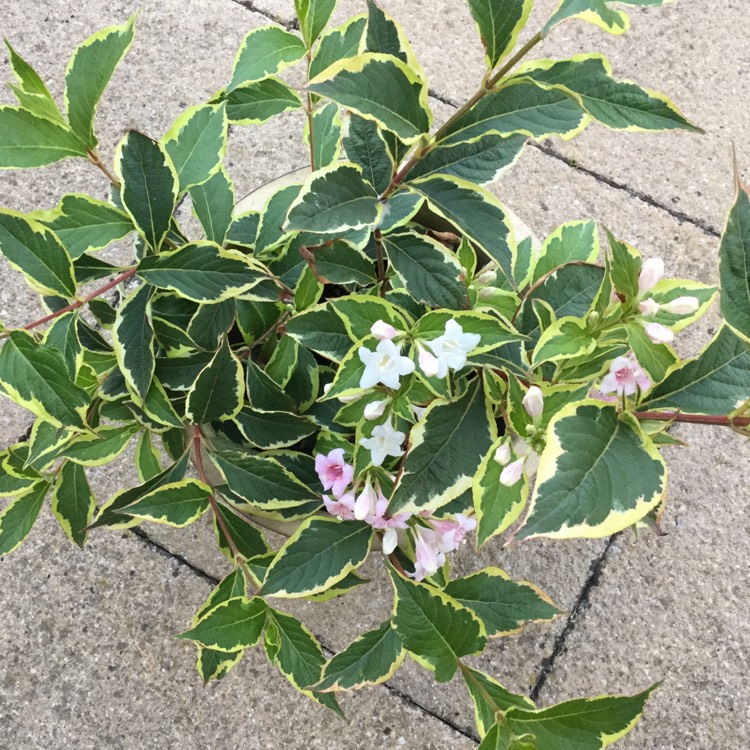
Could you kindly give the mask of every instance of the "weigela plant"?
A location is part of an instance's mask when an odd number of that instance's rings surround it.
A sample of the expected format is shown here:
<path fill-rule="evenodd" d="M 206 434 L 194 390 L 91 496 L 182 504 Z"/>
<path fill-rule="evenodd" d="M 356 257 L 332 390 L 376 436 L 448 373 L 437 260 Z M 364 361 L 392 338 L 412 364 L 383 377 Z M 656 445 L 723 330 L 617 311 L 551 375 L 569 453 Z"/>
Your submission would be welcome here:
<path fill-rule="evenodd" d="M 507 541 L 604 537 L 635 526 L 657 524 L 666 497 L 667 469 L 659 449 L 679 442 L 669 434 L 674 422 L 716 423 L 748 435 L 750 396 L 750 199 L 741 185 L 721 243 L 721 308 L 726 321 L 700 356 L 684 362 L 672 346 L 675 336 L 707 311 L 719 290 L 704 283 L 668 278 L 660 258 L 645 259 L 632 247 L 588 221 L 566 222 L 541 243 L 516 234 L 508 211 L 486 186 L 517 160 L 530 140 L 574 137 L 595 121 L 618 130 L 696 130 L 666 97 L 616 79 L 601 55 L 525 61 L 532 49 L 567 19 L 583 19 L 617 35 L 629 27 L 623 6 L 661 5 L 661 0 L 564 0 L 545 26 L 517 49 L 533 0 L 467 0 L 486 53 L 486 73 L 476 93 L 438 128 L 432 128 L 427 81 L 400 26 L 374 3 L 338 28 L 327 28 L 336 0 L 296 1 L 300 33 L 272 26 L 251 30 L 238 52 L 230 81 L 209 102 L 187 109 L 160 139 L 130 130 L 118 145 L 111 169 L 98 154 L 94 118 L 98 100 L 133 38 L 134 21 L 96 33 L 75 51 L 66 72 L 64 112 L 31 66 L 8 44 L 17 105 L 0 108 L 0 167 L 23 169 L 74 158 L 99 168 L 111 184 L 108 201 L 73 193 L 32 214 L 0 211 L 0 251 L 41 297 L 48 315 L 2 333 L 0 389 L 37 418 L 28 438 L 1 453 L 0 491 L 10 499 L 0 516 L 0 555 L 21 544 L 46 502 L 70 540 L 81 546 L 98 528 L 125 529 L 146 521 L 184 527 L 209 513 L 219 549 L 235 565 L 180 637 L 195 643 L 202 680 L 222 679 L 247 650 L 262 644 L 269 659 L 302 693 L 339 714 L 338 692 L 385 682 L 409 655 L 445 683 L 459 671 L 475 704 L 481 748 L 557 750 L 603 748 L 629 732 L 653 688 L 631 697 L 598 697 L 541 710 L 465 660 L 530 621 L 551 620 L 561 613 L 539 590 L 492 567 L 452 578 L 450 556 L 469 537 L 478 550 L 499 534 Z M 281 185 L 260 210 L 236 210 L 233 184 L 224 163 L 229 127 L 259 124 L 296 109 L 309 149 L 311 173 Z M 393 616 L 328 660 L 313 633 L 282 608 L 284 599 L 330 600 L 367 586 L 357 571 L 370 556 L 381 560 L 394 589 Z M 112 461 L 133 444 L 140 483 L 104 498 L 93 496 L 86 470 Z M 99 253 L 127 239 L 134 249 L 130 265 L 111 265 Z M 180 225 L 175 211 L 188 198 L 202 230 Z M 308 76 L 301 90 L 277 76 L 300 63 Z"/>

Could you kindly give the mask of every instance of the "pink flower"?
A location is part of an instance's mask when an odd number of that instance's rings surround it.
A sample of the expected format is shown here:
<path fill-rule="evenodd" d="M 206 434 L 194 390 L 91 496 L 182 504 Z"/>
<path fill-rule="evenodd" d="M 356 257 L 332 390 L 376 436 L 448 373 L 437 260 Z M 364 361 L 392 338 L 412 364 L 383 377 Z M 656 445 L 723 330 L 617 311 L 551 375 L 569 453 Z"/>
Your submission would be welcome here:
<path fill-rule="evenodd" d="M 439 535 L 438 547 L 442 552 L 447 553 L 455 551 L 464 540 L 466 534 L 476 528 L 478 522 L 473 518 L 462 513 L 454 515 L 454 520 L 437 520 L 431 522 L 432 527 L 436 530 Z"/>
<path fill-rule="evenodd" d="M 600 390 L 596 388 L 592 388 L 589 393 L 589 397 L 593 399 L 600 400 L 609 403 L 617 403 L 618 399 L 616 395 L 609 395 L 605 394 Z"/>
<path fill-rule="evenodd" d="M 399 332 L 391 325 L 382 320 L 378 320 L 371 326 L 371 332 L 378 340 L 392 340 Z"/>
<path fill-rule="evenodd" d="M 336 501 L 331 500 L 331 498 L 326 495 L 323 496 L 323 501 L 327 511 L 332 515 L 337 517 L 341 520 L 354 520 L 354 513 L 355 497 L 353 491 L 343 495 Z"/>
<path fill-rule="evenodd" d="M 354 467 L 344 461 L 344 449 L 335 449 L 327 455 L 318 454 L 315 459 L 315 469 L 325 490 L 330 490 L 335 498 L 340 499 L 353 479 Z"/>
<path fill-rule="evenodd" d="M 674 333 L 667 327 L 659 323 L 651 322 L 644 325 L 647 335 L 653 343 L 660 344 L 669 344 L 673 342 L 674 338 Z"/>
<path fill-rule="evenodd" d="M 514 461 L 506 466 L 501 473 L 499 481 L 502 484 L 507 487 L 512 487 L 520 481 L 523 475 L 524 464 L 527 461 L 525 456 Z"/>
<path fill-rule="evenodd" d="M 435 574 L 446 561 L 445 554 L 439 549 L 439 535 L 435 530 L 420 526 L 414 529 L 416 560 L 414 573 L 409 575 L 418 581 Z"/>
<path fill-rule="evenodd" d="M 697 312 L 700 306 L 700 301 L 695 296 L 683 296 L 677 298 L 666 304 L 662 305 L 662 309 L 668 313 L 678 315 L 689 315 Z"/>
<path fill-rule="evenodd" d="M 494 460 L 499 464 L 503 466 L 507 465 L 511 461 L 512 455 L 511 451 L 510 446 L 506 441 L 497 448 L 497 449 L 494 455 Z"/>
<path fill-rule="evenodd" d="M 603 394 L 613 394 L 629 396 L 634 395 L 638 390 L 645 391 L 653 385 L 634 356 L 632 352 L 625 356 L 616 358 L 610 365 L 610 371 L 602 380 L 600 389 Z"/>
<path fill-rule="evenodd" d="M 650 298 L 643 301 L 639 303 L 639 310 L 642 315 L 648 317 L 654 316 L 660 311 L 660 306 L 654 299 Z"/>
<path fill-rule="evenodd" d="M 651 290 L 664 276 L 665 269 L 663 259 L 659 258 L 651 258 L 642 263 L 642 269 L 639 278 L 639 288 L 641 292 L 646 292 Z"/>

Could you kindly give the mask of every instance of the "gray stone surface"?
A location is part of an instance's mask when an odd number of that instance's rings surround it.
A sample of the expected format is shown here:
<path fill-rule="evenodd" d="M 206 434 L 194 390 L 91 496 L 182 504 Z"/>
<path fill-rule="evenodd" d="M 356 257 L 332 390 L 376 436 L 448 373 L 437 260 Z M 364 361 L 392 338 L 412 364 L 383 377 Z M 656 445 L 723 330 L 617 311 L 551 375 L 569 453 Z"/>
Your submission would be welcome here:
<path fill-rule="evenodd" d="M 469 748 L 473 743 L 385 688 L 367 691 L 346 703 L 352 725 L 341 724 L 299 697 L 267 668 L 260 654 L 252 655 L 222 685 L 200 689 L 190 647 L 172 639 L 210 590 L 204 579 L 131 534 L 97 532 L 84 553 L 72 548 L 52 520 L 44 519 L 21 550 L 0 564 L 0 580 L 8 605 L 0 613 L 0 747 L 57 749 L 70 747 L 261 748 Z M 591 607 L 580 614 L 541 696 L 544 703 L 593 692 L 635 690 L 666 677 L 640 729 L 621 746 L 649 750 L 721 748 L 745 750 L 747 734 L 747 614 L 741 587 L 747 576 L 747 489 L 738 467 L 747 466 L 748 448 L 724 433 L 711 438 L 706 450 L 693 429 L 694 447 L 669 457 L 675 479 L 665 525 L 669 537 L 621 537 L 609 553 L 604 575 L 591 596 Z M 712 131 L 708 136 L 612 134 L 599 127 L 570 144 L 554 144 L 568 159 L 715 227 L 720 224 L 729 202 L 728 133 L 741 144 L 748 124 L 735 114 L 748 93 L 747 56 L 738 28 L 750 18 L 742 0 L 729 0 L 718 14 L 710 3 L 684 2 L 667 8 L 635 10 L 632 36 L 615 39 L 579 23 L 568 24 L 540 50 L 554 56 L 601 48 L 612 58 L 616 73 L 669 92 L 697 122 Z M 60 98 L 66 56 L 87 34 L 140 8 L 137 39 L 102 104 L 99 133 L 105 160 L 127 128 L 137 127 L 158 138 L 183 108 L 204 100 L 227 80 L 236 48 L 248 30 L 269 20 L 255 9 L 290 21 L 292 0 L 193 0 L 187 9 L 177 0 L 135 2 L 27 3 L 13 0 L 3 8 L 3 33 L 32 60 Z M 647 254 L 666 257 L 670 274 L 715 281 L 717 240 L 695 226 L 531 147 L 494 190 L 541 235 L 566 220 L 595 217 Z M 482 73 L 482 56 L 469 15 L 462 2 L 381 0 L 404 24 L 437 94 L 463 101 Z M 492 563 L 541 586 L 564 608 L 572 609 L 603 542 L 528 545 L 505 551 L 496 542 L 476 561 L 467 547 L 457 557 L 460 569 Z M 298 140 L 300 116 L 292 113 L 263 128 L 233 128 L 228 165 L 240 195 L 305 162 L 305 150 Z M 290 606 L 334 650 L 389 616 L 389 584 L 376 574 L 373 584 L 357 596 L 321 605 L 297 603 Z M 107 183 L 97 171 L 72 161 L 33 172 L 0 174 L 0 205 L 22 210 L 54 206 L 62 193 L 79 190 L 103 197 Z M 494 645 L 479 664 L 517 690 L 529 690 L 567 619 L 550 626 L 531 626 L 523 635 Z M 463 730 L 472 728 L 465 690 L 456 682 L 438 689 L 423 669 L 411 664 L 392 683 L 394 688 Z M 146 531 L 157 543 L 215 577 L 229 569 L 215 550 L 209 522 L 179 532 L 149 525 Z M 0 264 L 0 321 L 18 325 L 39 310 L 20 276 Z M 135 480 L 125 461 L 92 473 L 100 500 Z M 30 419 L 4 399 L 0 405 L 0 447 L 16 440 Z M 684 352 L 693 352 L 708 339 L 717 321 L 715 314 L 679 341 Z M 342 0 L 338 18 L 364 6 L 357 0 Z M 450 107 L 432 100 L 438 122 L 450 114 Z M 534 18 L 541 18 L 555 0 L 539 0 Z M 280 702 L 289 700 L 289 718 L 277 712 Z"/>

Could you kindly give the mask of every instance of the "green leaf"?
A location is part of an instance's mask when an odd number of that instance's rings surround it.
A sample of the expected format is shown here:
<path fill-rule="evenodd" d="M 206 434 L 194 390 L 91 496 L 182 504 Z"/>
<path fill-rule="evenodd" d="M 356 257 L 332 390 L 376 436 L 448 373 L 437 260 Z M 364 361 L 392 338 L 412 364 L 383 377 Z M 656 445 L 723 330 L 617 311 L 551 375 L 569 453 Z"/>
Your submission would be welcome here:
<path fill-rule="evenodd" d="M 466 655 L 479 653 L 485 649 L 487 638 L 483 624 L 474 614 L 440 590 L 410 580 L 390 569 L 390 574 L 395 590 L 393 625 L 405 648 L 420 661 L 424 660 L 434 670 L 437 682 L 448 682 L 453 676 L 457 668 L 457 660 Z"/>
<path fill-rule="evenodd" d="M 248 559 L 269 553 L 270 548 L 260 530 L 222 503 L 217 503 L 218 513 L 221 517 L 235 546 L 242 557 Z M 219 548 L 229 561 L 235 563 L 234 555 L 224 533 L 223 528 L 215 517 L 214 528 Z"/>
<path fill-rule="evenodd" d="M 427 154 L 408 175 L 410 180 L 441 174 L 455 177 L 480 185 L 495 182 L 505 170 L 518 160 L 528 140 L 524 134 L 503 135 L 493 132 L 488 132 L 471 140 L 448 145 L 439 146 Z"/>
<path fill-rule="evenodd" d="M 497 719 L 497 710 L 504 712 L 513 707 L 534 710 L 536 705 L 526 696 L 512 693 L 490 676 L 477 670 L 466 667 L 462 672 L 462 675 L 471 695 L 475 708 L 475 717 L 480 736 L 484 736 L 490 732 Z"/>
<path fill-rule="evenodd" d="M 288 322 L 286 326 L 286 334 L 291 337 L 301 345 L 337 362 L 341 360 L 351 348 L 351 340 L 343 321 L 328 305 L 320 305 L 294 315 Z"/>
<path fill-rule="evenodd" d="M 641 717 L 646 702 L 656 687 L 653 687 L 636 696 L 606 696 L 569 701 L 544 709 L 534 711 L 513 707 L 508 710 L 505 717 L 508 725 L 512 731 L 519 735 L 530 734 L 534 736 L 533 747 L 539 750 L 561 750 L 566 747 L 575 750 L 602 750 L 628 734 Z"/>
<path fill-rule="evenodd" d="M 64 357 L 58 350 L 44 345 L 37 345 L 29 333 L 18 331 L 12 333 L 0 351 L 0 384 L 4 390 L 16 403 L 57 427 L 65 426 L 84 429 L 86 416 L 91 400 L 87 392 L 70 382 Z"/>
<path fill-rule="evenodd" d="M 188 108 L 175 121 L 161 142 L 171 160 L 178 178 L 180 192 L 206 181 L 219 169 L 226 150 L 228 123 L 226 105 L 222 103 L 217 105 L 201 105 Z"/>
<path fill-rule="evenodd" d="M 520 133 L 540 141 L 554 135 L 566 140 L 578 135 L 588 124 L 589 118 L 576 101 L 563 91 L 542 89 L 535 85 L 524 81 L 511 81 L 498 90 L 485 96 L 450 126 L 442 140 L 441 144 L 453 144 L 478 138 L 491 131 L 504 135 Z"/>
<path fill-rule="evenodd" d="M 528 500 L 529 488 L 528 477 L 524 474 L 523 479 L 510 487 L 500 483 L 500 476 L 504 467 L 493 458 L 499 446 L 508 441 L 507 435 L 503 435 L 492 446 L 483 459 L 473 480 L 472 491 L 477 523 L 477 543 L 478 549 L 491 538 L 504 532 L 519 518 Z"/>
<path fill-rule="evenodd" d="M 186 407 L 186 416 L 196 425 L 209 423 L 215 420 L 231 419 L 237 415 L 243 405 L 244 397 L 244 375 L 241 363 L 232 351 L 226 336 L 211 362 L 199 374 L 193 386 L 188 392 Z"/>
<path fill-rule="evenodd" d="M 333 29 L 321 36 L 312 58 L 309 71 L 310 78 L 314 78 L 332 64 L 342 59 L 357 56 L 368 20 L 364 15 L 358 15 L 350 19 L 340 26 Z"/>
<path fill-rule="evenodd" d="M 312 129 L 313 153 L 315 169 L 327 167 L 339 159 L 341 147 L 341 118 L 338 107 L 335 103 L 329 102 L 314 112 Z M 309 145 L 310 139 L 309 120 L 305 132 L 305 139 Z"/>
<path fill-rule="evenodd" d="M 69 194 L 64 196 L 55 211 L 55 218 L 45 223 L 55 234 L 65 247 L 73 260 L 81 258 L 85 253 L 94 252 L 106 248 L 112 243 L 123 238 L 135 229 L 132 222 L 126 213 L 108 203 L 94 199 L 84 194 Z"/>
<path fill-rule="evenodd" d="M 21 169 L 45 166 L 69 157 L 86 157 L 87 153 L 84 145 L 67 127 L 42 117 L 38 117 L 18 107 L 0 106 L 0 132 L 4 135 L 0 144 L 0 169 Z"/>
<path fill-rule="evenodd" d="M 525 524 L 515 533 L 518 539 L 542 537 L 559 538 L 598 538 L 608 536 L 633 525 L 661 502 L 666 485 L 666 465 L 655 445 L 641 430 L 636 420 L 626 415 L 619 417 L 615 407 L 605 406 L 598 402 L 578 402 L 563 408 L 549 424 L 546 446 L 541 457 L 534 490 Z"/>
<path fill-rule="evenodd" d="M 134 15 L 125 24 L 106 28 L 92 35 L 76 49 L 67 67 L 65 98 L 67 113 L 71 128 L 89 149 L 94 149 L 98 142 L 94 132 L 94 121 L 98 103 L 117 66 L 129 49 L 134 37 Z"/>
<path fill-rule="evenodd" d="M 230 123 L 242 125 L 261 124 L 265 122 L 287 110 L 300 108 L 302 104 L 299 95 L 280 80 L 274 77 L 270 77 L 263 80 L 241 86 L 230 93 L 226 96 L 228 118 Z"/>
<path fill-rule="evenodd" d="M 339 163 L 317 171 L 307 180 L 297 198 L 290 208 L 284 230 L 305 231 L 316 233 L 333 233 L 369 227 L 376 224 L 382 211 L 382 207 L 373 188 L 363 180 L 361 169 L 352 164 Z"/>
<path fill-rule="evenodd" d="M 412 231 L 384 236 L 383 243 L 391 266 L 398 275 L 409 293 L 418 301 L 433 307 L 447 308 L 452 310 L 465 309 L 469 304 L 466 284 L 461 279 L 462 270 L 456 259 L 441 243 L 427 236 Z"/>
<path fill-rule="evenodd" d="M 180 528 L 185 527 L 199 518 L 209 509 L 209 498 L 212 489 L 200 481 L 193 479 L 184 479 L 179 481 L 163 485 L 142 496 L 134 503 L 123 508 L 119 512 L 138 518 Z"/>
<path fill-rule="evenodd" d="M 599 252 L 599 240 L 596 222 L 591 220 L 569 222 L 562 225 L 547 237 L 533 265 L 533 271 L 530 282 L 532 284 L 537 282 L 553 270 L 568 263 L 579 262 L 594 263 L 597 259 Z"/>
<path fill-rule="evenodd" d="M 33 289 L 41 294 L 71 297 L 75 295 L 76 287 L 71 259 L 66 250 L 52 231 L 40 223 L 13 211 L 0 210 L 0 250 L 13 268 L 22 272 Z"/>
<path fill-rule="evenodd" d="M 193 628 L 176 636 L 181 639 L 196 641 L 206 647 L 219 651 L 230 652 L 252 647 L 258 644 L 261 638 L 266 620 L 268 606 L 259 596 L 249 600 L 243 597 L 235 597 L 219 604 L 202 617 Z"/>
<path fill-rule="evenodd" d="M 328 23 L 336 5 L 337 0 L 294 0 L 295 10 L 300 22 L 300 28 L 304 39 L 308 49 L 311 49 L 314 43 L 325 27 Z"/>
<path fill-rule="evenodd" d="M 669 373 L 665 380 L 654 388 L 649 394 L 643 405 L 651 409 L 673 408 L 685 413 L 717 415 L 726 415 L 745 403 L 750 397 L 750 348 L 727 326 L 723 326 L 715 338 L 697 358 L 680 364 Z"/>
<path fill-rule="evenodd" d="M 632 322 L 626 326 L 628 343 L 638 362 L 653 383 L 657 383 L 663 380 L 669 369 L 678 362 L 678 358 L 670 347 L 653 343 L 645 332 L 645 328 L 638 322 Z"/>
<path fill-rule="evenodd" d="M 139 234 L 154 251 L 158 252 L 168 232 L 177 203 L 179 188 L 178 179 L 169 157 L 163 147 L 137 131 L 130 130 L 118 146 L 115 163 L 122 186 L 120 194 L 123 205 L 135 224 Z"/>
<path fill-rule="evenodd" d="M 293 338 L 285 335 L 280 338 L 266 367 L 266 372 L 277 384 L 283 388 L 288 384 L 291 378 L 298 361 L 299 353 L 299 347 Z"/>
<path fill-rule="evenodd" d="M 308 83 L 308 90 L 331 99 L 344 107 L 394 133 L 405 142 L 414 142 L 423 134 L 428 132 L 431 124 L 431 115 L 428 104 L 426 84 L 404 62 L 392 56 L 374 53 L 368 53 L 336 62 Z"/>
<path fill-rule="evenodd" d="M 341 318 L 350 336 L 352 341 L 356 342 L 370 335 L 372 325 L 380 319 L 390 324 L 400 331 L 408 331 L 409 325 L 401 309 L 388 300 L 375 296 L 370 296 L 363 294 L 352 294 L 345 297 L 331 301 L 330 306 Z"/>
<path fill-rule="evenodd" d="M 194 211 L 204 230 L 206 239 L 219 245 L 223 244 L 228 230 L 232 222 L 235 200 L 234 186 L 225 168 L 222 167 L 207 180 L 189 189 Z"/>
<path fill-rule="evenodd" d="M 361 167 L 363 177 L 375 190 L 379 194 L 383 193 L 389 185 L 394 172 L 395 166 L 386 142 L 376 122 L 351 113 L 346 120 L 346 132 L 343 142 L 349 160 Z"/>
<path fill-rule="evenodd" d="M 224 678 L 230 669 L 240 662 L 244 654 L 244 649 L 231 652 L 224 652 L 199 646 L 196 667 L 203 682 L 204 687 L 213 679 L 220 680 Z"/>
<path fill-rule="evenodd" d="M 687 327 L 702 317 L 706 313 L 713 302 L 718 290 L 717 287 L 690 280 L 669 279 L 663 279 L 650 291 L 649 296 L 662 307 L 653 320 L 669 327 L 672 331 L 677 332 Z M 695 297 L 699 303 L 699 307 L 693 314 L 681 315 L 664 311 L 663 306 L 683 296 Z"/>
<path fill-rule="evenodd" d="M 728 217 L 721 242 L 720 251 L 721 307 L 723 315 L 728 325 L 734 329 L 739 336 L 750 342 L 750 195 L 745 187 L 740 184 L 737 190 L 737 197 Z"/>
<path fill-rule="evenodd" d="M 239 597 L 247 597 L 247 583 L 243 573 L 240 568 L 236 568 L 221 580 L 217 586 L 213 589 L 207 599 L 194 616 L 193 621 L 194 626 L 213 609 L 220 604 Z"/>
<path fill-rule="evenodd" d="M 241 295 L 247 292 L 267 277 L 251 259 L 237 252 L 224 250 L 216 244 L 208 241 L 202 241 L 189 244 L 173 252 L 147 256 L 139 264 L 138 275 L 150 284 L 160 288 L 171 289 L 186 298 L 202 303 L 213 303 Z"/>
<path fill-rule="evenodd" d="M 282 548 L 269 568 L 259 594 L 283 598 L 296 598 L 325 591 L 361 565 L 369 555 L 373 534 L 372 528 L 364 522 L 350 521 L 343 522 L 330 518 L 311 518 L 304 522 Z"/>
<path fill-rule="evenodd" d="M 135 463 L 139 478 L 141 482 L 145 482 L 151 479 L 162 471 L 159 454 L 152 441 L 151 433 L 147 432 L 143 432 L 137 443 L 135 457 Z"/>
<path fill-rule="evenodd" d="M 250 444 L 262 450 L 273 450 L 292 446 L 301 440 L 317 431 L 317 426 L 310 418 L 283 412 L 262 412 L 246 407 L 233 418 L 241 433 Z"/>
<path fill-rule="evenodd" d="M 45 480 L 36 483 L 13 501 L 0 513 L 0 557 L 12 552 L 22 543 L 31 530 L 38 516 L 50 486 Z"/>
<path fill-rule="evenodd" d="M 8 50 L 11 68 L 19 85 L 9 84 L 22 108 L 34 115 L 63 125 L 65 123 L 57 105 L 43 81 L 30 64 L 23 59 L 13 48 L 6 38 L 5 43 Z"/>
<path fill-rule="evenodd" d="M 154 331 L 150 318 L 150 302 L 154 287 L 143 285 L 132 294 L 117 311 L 116 321 L 113 330 L 113 342 L 118 364 L 129 386 L 141 401 L 145 398 L 155 372 Z"/>
<path fill-rule="evenodd" d="M 190 321 L 187 333 L 197 346 L 209 350 L 215 350 L 219 345 L 221 339 L 230 329 L 235 317 L 235 301 L 230 299 L 216 304 L 204 304 L 200 306 Z"/>
<path fill-rule="evenodd" d="M 97 434 L 84 434 L 77 437 L 66 446 L 60 455 L 76 463 L 86 466 L 100 466 L 110 462 L 124 451 L 134 434 L 141 429 L 137 424 L 120 427 L 110 427 L 100 428 Z"/>
<path fill-rule="evenodd" d="M 249 506 L 269 510 L 290 507 L 320 500 L 320 495 L 308 487 L 273 457 L 226 453 L 220 455 L 211 453 L 211 459 L 224 476 L 230 489 L 238 498 Z"/>
<path fill-rule="evenodd" d="M 91 523 L 96 507 L 96 502 L 93 494 L 89 486 L 84 467 L 79 464 L 68 461 L 64 463 L 58 475 L 53 491 L 51 508 L 60 525 L 72 542 L 80 547 L 84 546 L 88 536 L 87 528 Z"/>
<path fill-rule="evenodd" d="M 492 71 L 502 59 L 512 51 L 516 44 L 520 31 L 524 28 L 531 12 L 534 0 L 468 0 L 469 8 L 477 26 L 481 40 L 485 48 L 488 71 Z"/>
<path fill-rule="evenodd" d="M 301 38 L 277 26 L 266 26 L 251 30 L 244 39 L 240 47 L 236 58 L 231 80 L 225 91 L 231 92 L 243 84 L 259 81 L 279 72 L 289 65 L 295 63 L 305 55 L 306 47 Z"/>
<path fill-rule="evenodd" d="M 256 255 L 261 255 L 277 248 L 288 238 L 289 232 L 282 228 L 286 221 L 286 217 L 290 207 L 296 200 L 302 190 L 302 185 L 291 185 L 278 191 L 269 199 L 262 212 L 256 242 L 255 251 Z"/>
<path fill-rule="evenodd" d="M 63 428 L 56 427 L 38 418 L 32 428 L 28 443 L 28 453 L 23 464 L 20 474 L 28 473 L 33 476 L 49 467 L 57 458 L 61 450 L 70 440 L 72 436 L 71 432 Z M 13 459 L 9 457 L 9 467 L 12 471 L 15 467 Z"/>
<path fill-rule="evenodd" d="M 492 444 L 494 423 L 490 421 L 490 415 L 479 381 L 469 386 L 465 394 L 453 402 L 435 400 L 424 416 L 411 431 L 408 450 L 388 508 L 388 514 L 438 509 L 458 497 L 469 489 L 482 457 Z M 471 441 L 466 441 L 466 435 L 472 435 Z"/>
<path fill-rule="evenodd" d="M 530 80 L 545 89 L 557 89 L 569 94 L 588 114 L 609 128 L 632 131 L 656 131 L 678 129 L 703 132 L 688 121 L 671 101 L 664 95 L 644 89 L 633 83 L 612 79 L 611 68 L 605 58 L 596 54 L 576 55 L 567 61 L 544 60 L 523 64 L 515 75 L 515 79 Z"/>
<path fill-rule="evenodd" d="M 529 583 L 512 581 L 506 573 L 496 567 L 490 567 L 472 575 L 450 581 L 444 589 L 446 593 L 462 605 L 473 611 L 483 622 L 489 637 L 509 635 L 520 632 L 526 622 L 551 620 L 563 613 L 537 588 Z"/>
<path fill-rule="evenodd" d="M 616 10 L 609 7 L 610 4 L 623 4 L 641 6 L 655 6 L 663 4 L 666 0 L 561 0 L 560 5 L 544 27 L 545 36 L 557 25 L 570 18 L 580 18 L 596 25 L 611 34 L 618 35 L 625 33 L 630 27 L 630 19 L 624 11 Z"/>
<path fill-rule="evenodd" d="M 316 248 L 313 252 L 316 270 L 321 277 L 334 284 L 357 284 L 363 286 L 371 285 L 375 280 L 375 269 L 372 259 L 346 242 L 342 241 L 335 241 Z"/>
<path fill-rule="evenodd" d="M 596 339 L 588 332 L 586 322 L 574 317 L 560 318 L 546 328 L 541 336 L 533 353 L 532 364 L 535 367 L 545 362 L 557 362 L 590 354 L 596 349 Z"/>
<path fill-rule="evenodd" d="M 515 286 L 512 273 L 515 244 L 512 227 L 505 208 L 494 195 L 482 188 L 467 181 L 454 177 L 434 176 L 409 183 L 409 188 L 424 196 L 433 210 L 452 224 L 464 235 L 482 248 L 488 256 L 497 262 L 511 286 Z"/>
<path fill-rule="evenodd" d="M 403 662 L 405 652 L 400 638 L 393 629 L 389 620 L 379 627 L 360 636 L 342 651 L 335 655 L 325 667 L 322 680 L 315 688 L 321 691 L 356 690 L 368 685 L 377 685 L 390 679 Z"/>
<path fill-rule="evenodd" d="M 246 379 L 248 399 L 248 403 L 255 411 L 266 412 L 295 412 L 295 405 L 293 399 L 263 370 L 251 360 L 248 360 Z"/>
<path fill-rule="evenodd" d="M 420 195 L 410 192 L 402 190 L 394 194 L 384 205 L 384 210 L 382 219 L 381 232 L 386 234 L 405 225 L 415 217 L 424 203 L 424 198 Z"/>

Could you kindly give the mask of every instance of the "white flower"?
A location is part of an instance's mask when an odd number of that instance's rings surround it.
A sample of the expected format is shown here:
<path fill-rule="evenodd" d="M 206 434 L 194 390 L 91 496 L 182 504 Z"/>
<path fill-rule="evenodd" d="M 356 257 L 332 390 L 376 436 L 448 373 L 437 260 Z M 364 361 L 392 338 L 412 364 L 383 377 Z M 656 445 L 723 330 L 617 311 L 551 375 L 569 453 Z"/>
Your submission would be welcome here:
<path fill-rule="evenodd" d="M 399 332 L 391 325 L 382 320 L 378 320 L 371 326 L 371 332 L 378 340 L 392 340 Z"/>
<path fill-rule="evenodd" d="M 481 338 L 479 334 L 464 333 L 462 327 L 455 320 L 451 319 L 446 322 L 444 334 L 427 344 L 437 359 L 438 365 L 437 377 L 443 378 L 447 375 L 449 370 L 460 371 L 466 364 L 467 356 L 479 343 Z"/>
<path fill-rule="evenodd" d="M 532 385 L 527 392 L 522 401 L 523 406 L 528 414 L 535 422 L 541 418 L 544 406 L 544 397 L 540 388 L 536 385 Z"/>
<path fill-rule="evenodd" d="M 524 465 L 526 461 L 526 457 L 522 457 L 507 465 L 503 470 L 500 476 L 500 483 L 507 487 L 513 487 L 522 478 Z"/>
<path fill-rule="evenodd" d="M 404 454 L 402 446 L 406 436 L 402 431 L 395 430 L 389 417 L 385 423 L 374 428 L 371 438 L 364 438 L 360 440 L 360 445 L 370 451 L 373 466 L 380 466 L 387 456 L 391 456 L 398 457 Z"/>
<path fill-rule="evenodd" d="M 370 403 L 364 408 L 364 416 L 369 422 L 383 416 L 388 402 L 385 400 L 378 400 Z"/>
<path fill-rule="evenodd" d="M 390 527 L 384 531 L 382 542 L 382 551 L 384 555 L 390 555 L 395 549 L 398 543 L 398 534 L 396 528 Z"/>
<path fill-rule="evenodd" d="M 700 305 L 698 298 L 691 296 L 682 296 L 666 304 L 662 305 L 662 310 L 668 313 L 678 315 L 689 315 L 695 313 L 699 309 Z"/>
<path fill-rule="evenodd" d="M 386 339 L 379 342 L 374 352 L 364 347 L 360 347 L 358 352 L 360 360 L 365 364 L 365 370 L 360 380 L 360 388 L 370 388 L 380 383 L 395 390 L 400 387 L 400 376 L 411 374 L 415 368 L 414 363 L 407 357 L 402 356 L 398 347 L 391 341 Z"/>
<path fill-rule="evenodd" d="M 485 270 L 476 277 L 476 281 L 483 286 L 487 286 L 496 284 L 497 278 L 497 270 Z"/>
<path fill-rule="evenodd" d="M 651 322 L 644 325 L 647 335 L 653 343 L 660 344 L 670 344 L 674 339 L 674 333 L 668 328 L 662 324 Z"/>
<path fill-rule="evenodd" d="M 651 290 L 664 276 L 665 271 L 663 258 L 653 258 L 645 261 L 642 265 L 642 269 L 639 278 L 639 288 L 641 292 L 646 292 Z"/>
<path fill-rule="evenodd" d="M 505 466 L 511 461 L 512 455 L 510 447 L 507 442 L 499 446 L 496 451 L 494 455 L 494 459 L 499 465 Z"/>
<path fill-rule="evenodd" d="M 654 299 L 650 298 L 640 302 L 639 307 L 640 313 L 644 316 L 651 317 L 649 316 L 654 316 L 660 311 L 660 306 Z"/>
<path fill-rule="evenodd" d="M 437 376 L 440 368 L 437 358 L 422 346 L 418 344 L 417 346 L 418 354 L 418 360 L 420 368 L 428 377 L 433 377 Z"/>
<path fill-rule="evenodd" d="M 412 404 L 411 407 L 417 422 L 424 418 L 424 416 L 427 410 L 427 407 L 422 407 Z"/>

